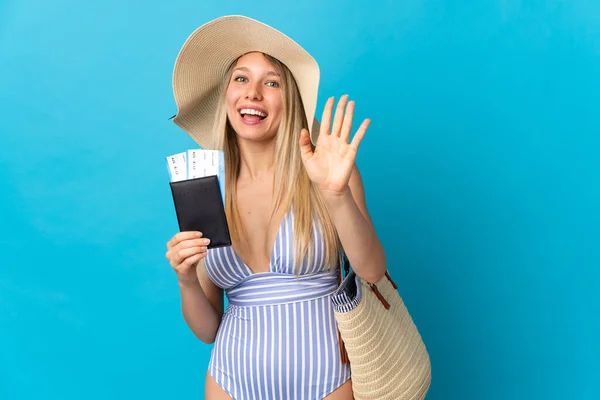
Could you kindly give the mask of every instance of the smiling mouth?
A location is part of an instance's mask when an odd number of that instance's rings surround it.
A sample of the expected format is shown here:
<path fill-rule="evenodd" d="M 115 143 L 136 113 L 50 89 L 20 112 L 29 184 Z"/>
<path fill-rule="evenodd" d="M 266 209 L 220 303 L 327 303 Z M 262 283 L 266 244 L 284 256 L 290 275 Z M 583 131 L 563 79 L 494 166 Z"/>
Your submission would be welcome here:
<path fill-rule="evenodd" d="M 250 109 L 244 108 L 239 111 L 239 112 L 243 120 L 250 122 L 256 122 L 264 120 L 268 115 L 265 112 L 254 109 Z"/>

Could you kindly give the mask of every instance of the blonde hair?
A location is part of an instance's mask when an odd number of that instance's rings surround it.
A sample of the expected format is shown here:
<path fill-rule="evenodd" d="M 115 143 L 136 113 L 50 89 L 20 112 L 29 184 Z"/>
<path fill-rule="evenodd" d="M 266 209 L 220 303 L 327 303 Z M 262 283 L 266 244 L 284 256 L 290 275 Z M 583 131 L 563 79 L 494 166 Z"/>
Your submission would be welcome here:
<path fill-rule="evenodd" d="M 321 231 L 325 249 L 325 263 L 328 268 L 337 264 L 340 248 L 340 244 L 335 227 L 328 213 L 325 202 L 318 189 L 309 178 L 302 161 L 298 143 L 302 129 L 308 127 L 303 105 L 296 82 L 288 68 L 274 57 L 263 54 L 279 72 L 281 77 L 281 88 L 284 111 L 275 141 L 275 153 L 274 186 L 275 203 L 271 215 L 271 219 L 280 210 L 292 210 L 294 217 L 294 258 L 297 271 L 304 261 L 314 259 L 314 246 L 312 246 L 313 224 Z M 214 148 L 223 150 L 225 157 L 225 208 L 233 241 L 247 243 L 246 236 L 235 201 L 237 194 L 236 188 L 241 164 L 240 151 L 237 141 L 237 136 L 227 117 L 225 94 L 237 60 L 230 65 L 218 94 L 220 100 L 217 107 L 213 132 Z"/>

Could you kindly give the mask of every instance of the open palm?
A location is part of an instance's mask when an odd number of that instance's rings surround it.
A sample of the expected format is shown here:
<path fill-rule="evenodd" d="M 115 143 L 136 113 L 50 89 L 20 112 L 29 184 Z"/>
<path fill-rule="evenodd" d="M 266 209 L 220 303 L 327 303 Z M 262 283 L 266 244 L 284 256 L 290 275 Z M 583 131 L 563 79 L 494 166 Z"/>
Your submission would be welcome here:
<path fill-rule="evenodd" d="M 350 143 L 349 139 L 352 128 L 352 122 L 354 110 L 354 101 L 348 102 L 348 96 L 342 96 L 337 106 L 332 127 L 331 122 L 334 101 L 333 97 L 327 100 L 323 113 L 320 130 L 314 152 L 311 147 L 308 130 L 303 130 L 300 141 L 300 145 L 303 163 L 310 178 L 322 191 L 333 194 L 343 193 L 346 189 L 353 169 L 359 144 L 367 130 L 370 120 L 366 119 L 359 128 Z"/>

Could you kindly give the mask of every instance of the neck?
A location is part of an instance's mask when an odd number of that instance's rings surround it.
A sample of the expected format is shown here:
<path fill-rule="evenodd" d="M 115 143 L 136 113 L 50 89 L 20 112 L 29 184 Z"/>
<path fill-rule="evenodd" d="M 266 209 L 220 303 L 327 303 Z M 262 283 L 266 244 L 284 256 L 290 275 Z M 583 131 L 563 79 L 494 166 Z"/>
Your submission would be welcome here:
<path fill-rule="evenodd" d="M 252 180 L 262 180 L 267 179 L 273 176 L 273 170 L 275 158 L 275 142 L 274 140 L 266 142 L 253 142 L 241 140 L 238 143 L 240 151 L 240 162 L 241 160 L 240 178 Z"/>

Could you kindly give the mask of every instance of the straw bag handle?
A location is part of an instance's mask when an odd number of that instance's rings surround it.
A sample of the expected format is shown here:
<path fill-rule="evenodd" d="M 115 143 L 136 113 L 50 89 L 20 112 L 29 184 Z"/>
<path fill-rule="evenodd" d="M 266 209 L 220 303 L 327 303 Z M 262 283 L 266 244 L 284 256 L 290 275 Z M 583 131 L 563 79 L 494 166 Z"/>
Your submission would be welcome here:
<path fill-rule="evenodd" d="M 346 255 L 342 252 L 338 260 L 339 278 L 338 287 L 343 281 L 344 277 L 343 272 L 348 276 L 350 265 Z M 340 349 L 341 359 L 342 364 L 350 364 L 348 354 L 342 337 L 338 326 L 338 336 Z"/>
<path fill-rule="evenodd" d="M 345 253 L 341 253 L 340 259 L 340 263 L 342 267 L 339 268 L 340 273 L 339 280 L 339 284 L 341 284 L 344 278 L 343 271 L 347 277 L 350 269 L 350 264 L 348 259 Z M 389 311 L 390 305 L 379 291 L 375 283 L 366 282 L 375 295 L 386 309 Z M 388 271 L 386 269 L 385 275 L 393 287 L 397 291 L 398 287 L 392 279 Z"/>

